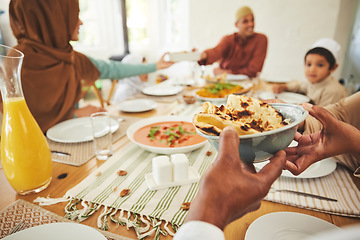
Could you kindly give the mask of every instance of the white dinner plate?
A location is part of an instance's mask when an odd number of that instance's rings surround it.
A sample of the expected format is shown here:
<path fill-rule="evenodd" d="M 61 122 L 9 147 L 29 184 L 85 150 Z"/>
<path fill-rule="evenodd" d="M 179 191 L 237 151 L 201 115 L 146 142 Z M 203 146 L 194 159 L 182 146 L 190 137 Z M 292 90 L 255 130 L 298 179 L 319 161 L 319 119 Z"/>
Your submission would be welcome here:
<path fill-rule="evenodd" d="M 93 136 L 91 122 L 90 117 L 83 117 L 79 118 L 76 118 L 64 121 L 59 123 L 52 127 L 46 132 L 46 136 L 51 140 L 58 142 L 67 143 L 71 143 L 84 142 L 93 140 Z M 114 119 L 110 118 L 111 126 L 111 130 L 113 134 L 119 127 L 119 122 Z"/>
<path fill-rule="evenodd" d="M 286 83 L 291 81 L 291 79 L 290 78 L 282 77 L 275 77 L 273 78 L 264 78 L 264 81 L 272 83 Z"/>
<path fill-rule="evenodd" d="M 226 76 L 226 80 L 231 81 L 240 81 L 249 79 L 250 78 L 246 75 L 240 74 L 227 74 Z"/>
<path fill-rule="evenodd" d="M 129 126 L 127 130 L 127 136 L 132 142 L 136 144 L 140 147 L 151 152 L 162 154 L 166 154 L 185 153 L 195 150 L 203 146 L 207 141 L 205 137 L 203 142 L 196 144 L 188 146 L 182 147 L 175 147 L 171 148 L 161 147 L 156 147 L 143 144 L 136 141 L 133 137 L 136 131 L 141 128 L 150 124 L 163 122 L 180 121 L 184 121 L 192 123 L 192 117 L 172 116 L 156 116 L 158 117 L 153 117 L 144 119 L 136 122 Z"/>
<path fill-rule="evenodd" d="M 148 111 L 153 109 L 156 108 L 157 104 L 155 101 L 147 99 L 135 99 L 133 100 L 129 100 L 119 103 L 118 108 L 120 111 L 133 113 L 142 112 Z"/>
<path fill-rule="evenodd" d="M 179 93 L 183 90 L 183 87 L 181 86 L 175 86 L 164 84 L 157 84 L 159 85 L 150 86 L 143 89 L 142 92 L 147 95 L 156 96 L 168 96 L 175 95 Z"/>
<path fill-rule="evenodd" d="M 306 239 L 306 238 L 318 233 L 331 230 L 338 229 L 340 230 L 340 228 L 324 220 L 308 215 L 299 213 L 291 212 L 274 212 L 262 216 L 255 220 L 249 227 L 247 231 L 245 236 L 245 240 L 289 240 L 287 239 L 295 240 Z"/>
<path fill-rule="evenodd" d="M 108 239 L 98 231 L 88 226 L 82 224 L 76 223 L 50 223 L 29 228 L 5 237 L 3 240 L 43 240 L 47 239 L 56 240 L 77 240 L 81 239 L 92 240 L 104 240 Z"/>
<path fill-rule="evenodd" d="M 297 176 L 293 175 L 290 171 L 284 169 L 281 175 L 282 177 L 301 178 L 317 178 L 325 176 L 331 174 L 336 168 L 337 167 L 336 160 L 332 158 L 327 158 L 325 159 L 315 163 L 310 166 L 303 172 Z M 254 164 L 254 165 L 257 169 L 261 169 L 270 161 L 266 161 Z"/>
<path fill-rule="evenodd" d="M 277 95 L 277 98 L 287 103 L 294 104 L 299 104 L 306 103 L 310 101 L 310 97 L 309 99 L 306 95 L 290 92 L 282 92 Z"/>

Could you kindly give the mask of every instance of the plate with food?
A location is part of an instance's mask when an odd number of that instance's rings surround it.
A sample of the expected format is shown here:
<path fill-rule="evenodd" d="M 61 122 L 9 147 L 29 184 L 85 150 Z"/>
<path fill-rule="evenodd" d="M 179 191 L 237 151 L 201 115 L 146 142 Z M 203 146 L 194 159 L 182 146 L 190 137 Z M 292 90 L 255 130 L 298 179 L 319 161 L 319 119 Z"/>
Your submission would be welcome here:
<path fill-rule="evenodd" d="M 228 95 L 233 94 L 242 94 L 248 92 L 252 87 L 252 83 L 240 84 L 228 83 L 230 82 L 223 83 L 219 82 L 214 84 L 209 84 L 202 88 L 197 91 L 196 92 L 197 98 L 200 100 L 213 102 L 211 101 L 226 101 Z"/>
<path fill-rule="evenodd" d="M 264 240 L 281 239 L 306 239 L 311 236 L 321 232 L 326 231 L 338 229 L 341 230 L 340 228 L 326 221 L 316 217 L 305 214 L 298 213 L 294 212 L 274 212 L 262 216 L 256 219 L 249 227 L 246 232 L 245 240 L 256 240 L 260 239 Z"/>
<path fill-rule="evenodd" d="M 195 127 L 193 126 L 191 118 L 176 116 L 160 116 L 156 117 L 153 117 L 138 121 L 132 124 L 127 130 L 127 137 L 134 143 L 140 147 L 151 152 L 162 154 L 187 153 L 203 146 L 207 140 L 196 133 Z"/>

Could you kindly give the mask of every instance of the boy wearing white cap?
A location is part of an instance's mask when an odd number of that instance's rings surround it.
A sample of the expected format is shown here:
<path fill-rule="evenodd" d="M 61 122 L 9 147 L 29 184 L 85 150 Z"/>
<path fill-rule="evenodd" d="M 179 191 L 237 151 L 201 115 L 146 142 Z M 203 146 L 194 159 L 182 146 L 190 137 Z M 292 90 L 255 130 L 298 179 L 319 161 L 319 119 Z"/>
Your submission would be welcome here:
<path fill-rule="evenodd" d="M 331 75 L 336 69 L 338 67 L 337 60 L 340 54 L 341 47 L 337 42 L 329 38 L 322 38 L 313 44 L 311 49 L 305 54 L 305 75 L 308 81 L 308 82 L 291 81 L 285 85 L 275 85 L 272 90 L 276 93 L 284 91 L 299 92 L 307 95 L 315 105 L 321 106 L 325 106 L 339 101 L 343 98 L 348 96 L 347 90 Z"/>
<path fill-rule="evenodd" d="M 235 18 L 235 25 L 238 30 L 238 32 L 223 37 L 216 47 L 203 51 L 199 63 L 201 65 L 205 65 L 212 64 L 217 61 L 219 61 L 219 67 L 214 69 L 214 74 L 219 75 L 224 73 L 235 74 L 241 74 L 246 75 L 251 78 L 256 77 L 257 73 L 261 72 L 266 55 L 267 49 L 267 37 L 263 34 L 254 32 L 254 16 L 252 11 L 249 7 L 245 6 L 237 10 Z"/>

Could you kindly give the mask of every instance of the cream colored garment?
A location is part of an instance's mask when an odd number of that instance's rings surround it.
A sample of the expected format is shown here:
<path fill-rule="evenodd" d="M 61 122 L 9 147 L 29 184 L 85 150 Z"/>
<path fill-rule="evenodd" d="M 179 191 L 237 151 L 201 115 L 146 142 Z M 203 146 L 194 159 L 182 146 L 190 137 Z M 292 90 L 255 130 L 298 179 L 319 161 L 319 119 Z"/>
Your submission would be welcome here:
<path fill-rule="evenodd" d="M 123 79 L 121 79 L 118 83 L 116 87 L 116 90 L 113 99 L 113 101 L 118 102 L 123 101 L 137 94 L 141 93 L 142 89 L 146 87 L 147 84 L 141 80 L 139 76 L 134 76 Z M 141 64 L 143 61 L 143 56 L 142 56 L 138 54 L 130 54 L 126 56 L 125 56 L 123 60 L 122 61 L 123 63 L 134 64 Z"/>
<path fill-rule="evenodd" d="M 360 130 L 360 116 L 359 112 L 360 98 L 360 91 L 348 97 L 343 99 L 339 102 L 325 107 L 334 117 L 342 121 L 350 124 Z M 349 154 L 343 154 L 335 157 L 340 163 L 346 166 L 351 170 L 354 171 L 354 176 L 360 177 L 360 159 L 356 159 L 355 155 Z M 321 123 L 314 118 L 310 116 L 306 119 L 304 129 L 305 129 L 304 133 L 305 135 L 313 133 L 322 129 Z"/>
<path fill-rule="evenodd" d="M 348 96 L 347 90 L 330 74 L 327 78 L 320 82 L 313 84 L 307 81 L 306 82 L 292 81 L 287 84 L 288 90 L 292 92 L 297 92 L 306 94 L 313 102 L 315 105 L 324 107 L 325 106 L 335 103 L 339 101 L 343 98 Z"/>

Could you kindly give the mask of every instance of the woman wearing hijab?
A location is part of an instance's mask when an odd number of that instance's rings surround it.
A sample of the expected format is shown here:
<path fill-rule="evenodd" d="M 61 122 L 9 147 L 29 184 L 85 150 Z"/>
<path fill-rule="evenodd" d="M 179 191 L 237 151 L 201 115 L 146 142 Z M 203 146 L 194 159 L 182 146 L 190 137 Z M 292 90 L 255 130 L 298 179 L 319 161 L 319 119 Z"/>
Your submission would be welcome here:
<path fill-rule="evenodd" d="M 90 58 L 74 50 L 69 42 L 78 40 L 79 28 L 82 23 L 79 17 L 79 5 L 78 0 L 11 0 L 9 7 L 10 25 L 19 44 L 14 47 L 25 54 L 23 62 L 21 76 L 24 95 L 30 110 L 40 126 L 43 132 L 59 122 L 73 118 L 76 114 L 78 117 L 88 115 L 101 109 L 94 107 L 88 107 L 84 109 L 78 109 L 78 116 L 75 111 L 75 106 L 82 96 L 82 84 L 90 85 L 95 81 L 102 78 L 117 79 L 153 72 L 159 69 L 171 66 L 172 62 L 164 62 L 162 58 L 155 64 L 126 65 L 119 62 L 107 62 Z"/>

